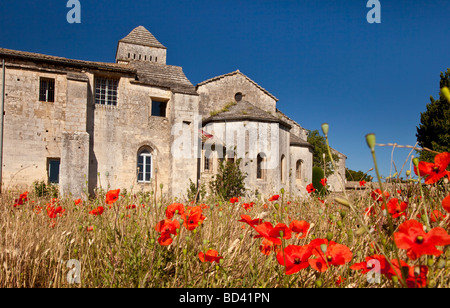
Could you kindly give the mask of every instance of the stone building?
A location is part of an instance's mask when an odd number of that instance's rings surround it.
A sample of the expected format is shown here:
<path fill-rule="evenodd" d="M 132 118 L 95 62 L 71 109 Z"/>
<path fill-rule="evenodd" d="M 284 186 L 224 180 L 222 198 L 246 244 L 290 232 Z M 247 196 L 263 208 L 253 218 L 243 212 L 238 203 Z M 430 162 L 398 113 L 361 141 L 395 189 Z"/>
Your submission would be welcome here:
<path fill-rule="evenodd" d="M 276 108 L 277 98 L 239 71 L 212 78 L 194 86 L 185 75 L 181 67 L 166 64 L 167 49 L 148 31 L 140 25 L 118 42 L 115 64 L 77 60 L 0 48 L 0 60 L 5 59 L 4 124 L 2 174 L 2 189 L 24 189 L 35 181 L 58 183 L 62 194 L 72 194 L 75 198 L 94 191 L 97 186 L 106 189 L 124 188 L 135 191 L 159 190 L 162 183 L 164 192 L 173 197 L 184 197 L 190 180 L 205 183 L 217 172 L 218 160 L 242 158 L 242 169 L 248 174 L 246 183 L 249 190 L 269 194 L 282 188 L 294 194 L 303 194 L 312 176 L 312 158 L 311 145 L 306 142 L 307 131 Z"/>

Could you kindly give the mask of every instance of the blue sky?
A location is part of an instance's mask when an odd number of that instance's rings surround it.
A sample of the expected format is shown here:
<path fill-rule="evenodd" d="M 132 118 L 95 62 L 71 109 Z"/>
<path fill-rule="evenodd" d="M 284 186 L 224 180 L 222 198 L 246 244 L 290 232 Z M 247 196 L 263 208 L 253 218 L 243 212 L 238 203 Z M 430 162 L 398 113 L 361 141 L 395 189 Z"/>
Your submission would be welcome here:
<path fill-rule="evenodd" d="M 440 73 L 450 67 L 450 0 L 425 1 L 381 0 L 381 24 L 369 24 L 365 18 L 369 10 L 366 0 L 327 1 L 323 0 L 294 1 L 284 0 L 161 1 L 81 0 L 81 24 L 69 24 L 66 20 L 66 0 L 40 1 L 1 0 L 0 5 L 0 47 L 41 53 L 83 60 L 114 62 L 117 42 L 138 25 L 145 26 L 168 50 L 167 64 L 182 66 L 186 75 L 194 85 L 209 78 L 239 69 L 279 99 L 277 107 L 307 129 L 319 129 L 323 121 L 330 124 L 330 145 L 348 157 L 347 165 L 350 169 L 366 171 L 374 166 L 365 141 L 366 133 L 376 133 L 378 143 L 396 143 L 400 145 L 414 145 L 416 129 L 420 122 L 420 112 L 424 112 L 430 96 L 438 97 Z M 392 147 L 377 147 L 378 162 L 382 174 L 387 177 L 393 169 L 391 162 Z M 397 169 L 401 168 L 411 150 L 396 148 L 393 155 Z"/>

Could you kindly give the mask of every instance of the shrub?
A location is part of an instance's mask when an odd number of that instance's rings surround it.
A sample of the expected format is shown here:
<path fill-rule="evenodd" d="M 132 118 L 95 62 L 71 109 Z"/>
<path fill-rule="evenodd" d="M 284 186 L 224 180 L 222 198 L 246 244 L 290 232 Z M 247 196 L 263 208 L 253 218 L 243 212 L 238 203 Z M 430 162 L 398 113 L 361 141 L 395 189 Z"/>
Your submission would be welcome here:
<path fill-rule="evenodd" d="M 242 159 L 236 159 L 235 161 L 223 160 L 219 160 L 219 164 L 218 173 L 210 184 L 210 188 L 213 194 L 217 195 L 225 200 L 227 200 L 233 197 L 238 197 L 243 196 L 246 190 L 244 181 L 247 175 L 243 173 L 240 169 L 240 164 Z"/>

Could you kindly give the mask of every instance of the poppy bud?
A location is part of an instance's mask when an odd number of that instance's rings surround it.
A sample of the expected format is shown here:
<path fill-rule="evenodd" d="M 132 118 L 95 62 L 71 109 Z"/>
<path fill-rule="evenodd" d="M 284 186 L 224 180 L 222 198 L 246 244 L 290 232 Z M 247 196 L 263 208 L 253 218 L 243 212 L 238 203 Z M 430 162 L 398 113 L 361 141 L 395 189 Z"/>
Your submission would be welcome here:
<path fill-rule="evenodd" d="M 418 167 L 419 161 L 419 160 L 416 156 L 415 159 L 414 157 L 412 161 L 415 166 Z"/>
<path fill-rule="evenodd" d="M 283 237 L 284 236 L 284 232 L 282 231 L 280 231 L 280 237 Z"/>
<path fill-rule="evenodd" d="M 394 283 L 395 284 L 399 283 L 398 282 L 398 277 L 396 276 L 392 276 L 392 280 Z"/>
<path fill-rule="evenodd" d="M 443 259 L 439 259 L 438 263 L 437 264 L 438 269 L 443 269 L 446 265 L 446 261 Z"/>
<path fill-rule="evenodd" d="M 282 195 L 283 194 L 285 193 L 285 189 L 283 188 L 282 187 L 280 191 Z"/>
<path fill-rule="evenodd" d="M 326 136 L 328 135 L 329 128 L 329 124 L 327 123 L 323 123 L 321 126 L 323 134 Z"/>
<path fill-rule="evenodd" d="M 343 218 L 346 216 L 347 212 L 343 210 L 342 210 L 339 212 L 342 219 Z"/>
<path fill-rule="evenodd" d="M 183 254 L 186 255 L 187 253 L 187 249 L 183 249 Z"/>
<path fill-rule="evenodd" d="M 372 151 L 375 149 L 376 142 L 376 138 L 375 134 L 371 133 L 366 135 L 366 140 L 367 144 Z"/>
<path fill-rule="evenodd" d="M 362 227 L 360 227 L 356 232 L 356 234 L 357 236 L 361 236 L 368 231 L 367 230 L 364 226 Z"/>
<path fill-rule="evenodd" d="M 319 280 L 316 280 L 315 285 L 319 288 L 321 288 L 323 284 L 323 283 L 321 279 L 317 279 Z"/>
<path fill-rule="evenodd" d="M 321 244 L 320 247 L 322 252 L 325 253 L 327 250 L 327 245 L 325 244 Z"/>
<path fill-rule="evenodd" d="M 328 240 L 328 242 L 329 240 L 330 242 L 333 237 L 333 233 L 332 232 L 328 232 L 326 237 Z"/>
<path fill-rule="evenodd" d="M 338 221 L 337 223 L 338 227 L 342 227 L 343 225 L 342 221 Z"/>
<path fill-rule="evenodd" d="M 407 170 L 406 173 L 407 176 L 410 176 L 411 175 L 411 171 L 409 170 Z"/>
<path fill-rule="evenodd" d="M 188 241 L 190 240 L 190 237 L 188 236 L 186 236 L 185 240 Z"/>
<path fill-rule="evenodd" d="M 220 266 L 221 265 L 224 263 L 224 259 L 220 259 L 219 262 Z"/>
<path fill-rule="evenodd" d="M 427 260 L 427 264 L 429 267 L 433 266 L 434 262 L 434 260 L 430 258 Z"/>

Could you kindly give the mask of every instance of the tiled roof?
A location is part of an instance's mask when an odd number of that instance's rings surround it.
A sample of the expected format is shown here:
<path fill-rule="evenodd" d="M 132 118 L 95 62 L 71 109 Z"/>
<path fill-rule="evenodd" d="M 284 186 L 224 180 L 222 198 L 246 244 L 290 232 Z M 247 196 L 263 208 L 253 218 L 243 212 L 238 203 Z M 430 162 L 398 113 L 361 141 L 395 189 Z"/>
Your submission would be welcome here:
<path fill-rule="evenodd" d="M 276 101 L 278 101 L 278 99 L 265 89 L 259 85 L 254 81 L 238 70 L 235 71 L 227 74 L 226 74 L 211 78 L 198 84 L 197 84 L 196 88 L 198 89 L 198 87 L 206 84 L 210 82 L 216 81 L 220 79 L 238 74 L 242 76 L 252 83 L 258 88 L 266 94 Z"/>
<path fill-rule="evenodd" d="M 181 67 L 177 66 L 156 64 L 155 63 L 147 62 L 131 61 L 130 65 L 134 67 L 137 71 L 137 79 L 136 83 L 144 84 L 166 88 L 168 88 L 175 92 L 196 95 L 198 95 L 195 88 L 185 75 Z"/>
<path fill-rule="evenodd" d="M 130 43 L 133 44 L 146 46 L 166 49 L 166 47 L 159 42 L 146 28 L 142 26 L 138 26 L 129 33 L 126 37 L 119 41 L 120 42 Z"/>
<path fill-rule="evenodd" d="M 291 133 L 290 136 L 290 145 L 292 146 L 296 146 L 307 147 L 314 148 L 314 146 L 306 141 L 295 135 Z"/>
<path fill-rule="evenodd" d="M 0 48 L 0 57 L 13 58 L 36 61 L 46 62 L 59 65 L 70 66 L 74 67 L 102 69 L 107 70 L 128 73 L 134 73 L 135 69 L 123 64 L 97 62 L 78 60 L 69 59 L 61 57 L 52 56 L 41 54 Z"/>
<path fill-rule="evenodd" d="M 242 101 L 230 106 L 217 114 L 207 118 L 203 121 L 204 125 L 210 122 L 237 121 L 255 121 L 266 122 L 279 123 L 291 129 L 291 125 L 287 123 L 267 112 L 261 109 L 246 101 Z"/>

